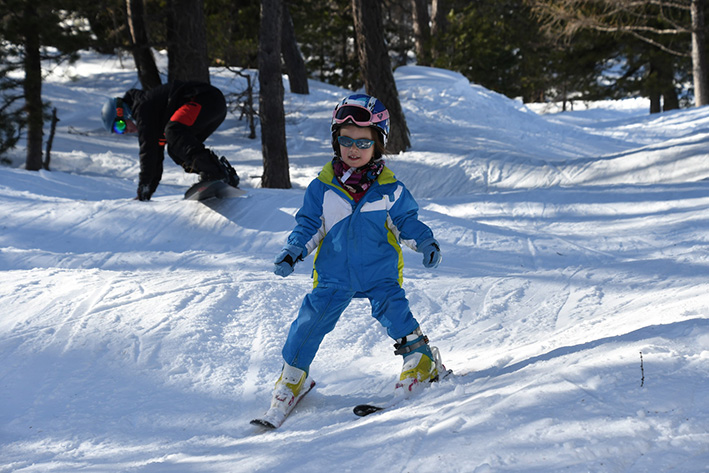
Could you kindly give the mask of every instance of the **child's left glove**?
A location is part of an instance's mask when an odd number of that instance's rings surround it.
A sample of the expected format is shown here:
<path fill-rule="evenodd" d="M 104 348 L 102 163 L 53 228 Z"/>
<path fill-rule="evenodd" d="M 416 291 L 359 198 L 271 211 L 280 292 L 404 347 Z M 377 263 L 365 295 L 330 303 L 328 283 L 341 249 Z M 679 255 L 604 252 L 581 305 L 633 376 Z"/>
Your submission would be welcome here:
<path fill-rule="evenodd" d="M 294 271 L 294 267 L 297 262 L 303 260 L 303 254 L 305 250 L 293 245 L 288 244 L 274 260 L 274 274 L 284 277 L 289 275 Z"/>
<path fill-rule="evenodd" d="M 427 268 L 435 268 L 438 266 L 442 259 L 438 242 L 433 238 L 424 241 L 418 248 L 419 252 L 423 253 L 423 265 Z"/>

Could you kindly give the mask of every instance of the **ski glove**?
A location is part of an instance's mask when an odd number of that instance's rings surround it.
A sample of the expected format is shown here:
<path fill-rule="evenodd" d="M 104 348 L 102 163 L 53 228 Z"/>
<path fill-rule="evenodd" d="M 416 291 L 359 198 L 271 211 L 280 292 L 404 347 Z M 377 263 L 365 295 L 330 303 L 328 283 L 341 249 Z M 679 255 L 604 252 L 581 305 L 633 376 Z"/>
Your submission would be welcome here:
<path fill-rule="evenodd" d="M 302 261 L 305 250 L 293 245 L 288 244 L 278 255 L 275 259 L 274 264 L 274 273 L 282 277 L 285 277 L 291 274 L 294 270 L 294 266 L 298 261 Z"/>
<path fill-rule="evenodd" d="M 435 239 L 431 238 L 424 241 L 418 249 L 419 252 L 423 253 L 423 265 L 427 268 L 436 268 L 441 261 L 442 257 L 440 252 L 440 248 L 438 243 Z"/>

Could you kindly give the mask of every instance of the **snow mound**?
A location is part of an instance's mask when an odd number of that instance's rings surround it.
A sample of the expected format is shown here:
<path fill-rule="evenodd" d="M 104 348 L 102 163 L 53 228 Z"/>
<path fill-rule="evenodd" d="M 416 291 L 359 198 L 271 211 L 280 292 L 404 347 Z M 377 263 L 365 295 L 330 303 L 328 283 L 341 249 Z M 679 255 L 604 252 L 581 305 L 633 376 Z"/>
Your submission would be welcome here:
<path fill-rule="evenodd" d="M 541 114 L 443 69 L 400 67 L 395 75 L 414 146 L 386 161 L 419 201 L 421 219 L 431 226 L 442 247 L 443 263 L 435 270 L 424 270 L 419 254 L 404 249 L 405 287 L 413 312 L 454 375 L 398 407 L 360 420 L 351 411 L 356 404 L 388 399 L 401 366 L 384 329 L 371 318 L 368 301 L 355 300 L 323 343 L 310 372 L 319 383 L 278 431 L 263 434 L 248 422 L 265 410 L 282 363 L 280 352 L 287 330 L 312 282 L 310 257 L 285 280 L 272 274 L 272 261 L 293 226 L 307 184 L 331 157 L 329 123 L 332 107 L 347 91 L 312 80 L 310 96 L 286 94 L 287 132 L 293 190 L 260 189 L 260 139 L 249 140 L 247 124 L 232 114 L 208 142 L 230 160 L 241 175 L 246 197 L 205 204 L 181 200 L 193 179 L 167 159 L 163 179 L 152 202 L 134 201 L 138 168 L 136 139 L 106 134 L 100 126 L 99 111 L 104 98 L 136 84 L 136 72 L 113 58 L 87 54 L 73 69 L 51 74 L 43 91 L 60 111 L 51 172 L 0 168 L 0 472 L 322 472 L 336 465 L 344 471 L 489 472 L 705 472 L 709 461 L 709 255 L 709 161 L 707 155 L 709 108 L 696 108 L 651 117 L 636 102 L 606 103 L 564 114 Z M 226 91 L 239 91 L 245 83 L 226 71 L 213 70 L 213 82 Z"/>

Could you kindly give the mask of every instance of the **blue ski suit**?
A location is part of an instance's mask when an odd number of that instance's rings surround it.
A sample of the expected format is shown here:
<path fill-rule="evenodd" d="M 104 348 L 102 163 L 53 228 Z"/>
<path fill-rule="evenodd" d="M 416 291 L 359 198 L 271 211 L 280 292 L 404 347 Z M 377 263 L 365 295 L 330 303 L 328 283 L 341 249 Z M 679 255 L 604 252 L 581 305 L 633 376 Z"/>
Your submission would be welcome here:
<path fill-rule="evenodd" d="M 303 205 L 296 216 L 297 225 L 287 239 L 288 247 L 295 250 L 303 257 L 315 251 L 313 272 L 314 288 L 304 299 L 296 319 L 292 324 L 282 352 L 285 362 L 307 372 L 325 335 L 333 330 L 339 318 L 354 297 L 365 297 L 370 300 L 373 317 L 383 325 L 392 339 L 402 338 L 415 330 L 419 325 L 411 312 L 402 286 L 403 276 L 403 260 L 400 242 L 415 250 L 434 240 L 432 230 L 418 219 L 418 205 L 407 189 L 386 166 L 358 203 L 340 185 L 334 173 L 332 163 L 328 163 L 307 188 Z"/>

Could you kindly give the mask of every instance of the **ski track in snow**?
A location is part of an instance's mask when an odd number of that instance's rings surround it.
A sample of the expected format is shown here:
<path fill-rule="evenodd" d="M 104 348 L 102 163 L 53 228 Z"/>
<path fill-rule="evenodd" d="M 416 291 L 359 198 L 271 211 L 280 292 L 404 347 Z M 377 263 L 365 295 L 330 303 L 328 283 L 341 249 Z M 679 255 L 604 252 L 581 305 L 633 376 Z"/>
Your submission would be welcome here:
<path fill-rule="evenodd" d="M 706 472 L 709 461 L 709 256 L 708 109 L 696 108 L 648 117 L 643 103 L 623 110 L 623 102 L 562 114 L 539 114 L 447 71 L 417 67 L 398 68 L 397 80 L 414 147 L 386 161 L 419 201 L 421 218 L 432 227 L 443 248 L 443 264 L 433 271 L 423 269 L 420 255 L 404 248 L 405 284 L 412 310 L 454 374 L 396 408 L 359 419 L 351 411 L 356 404 L 388 400 L 401 365 L 383 328 L 373 321 L 367 301 L 354 300 L 323 344 L 310 371 L 318 383 L 279 430 L 265 433 L 247 422 L 266 410 L 281 364 L 280 349 L 305 293 L 311 288 L 311 256 L 286 279 L 271 274 L 272 260 L 287 238 L 307 185 L 328 157 L 329 109 L 346 91 L 313 81 L 309 98 L 286 94 L 287 128 L 293 190 L 260 189 L 260 141 L 247 139 L 245 125 L 232 115 L 210 140 L 240 172 L 248 196 L 205 205 L 180 200 L 191 179 L 167 159 L 164 178 L 152 202 L 134 202 L 137 144 L 131 137 L 109 136 L 100 130 L 98 110 L 103 97 L 134 85 L 135 73 L 102 56 L 89 56 L 73 66 L 74 82 L 53 73 L 43 90 L 61 108 L 50 173 L 0 167 L 0 472 L 224 472 L 329 471 L 454 472 Z M 225 90 L 240 90 L 241 82 L 217 70 L 212 81 Z M 90 113 L 78 112 L 76 103 L 93 104 Z"/>

